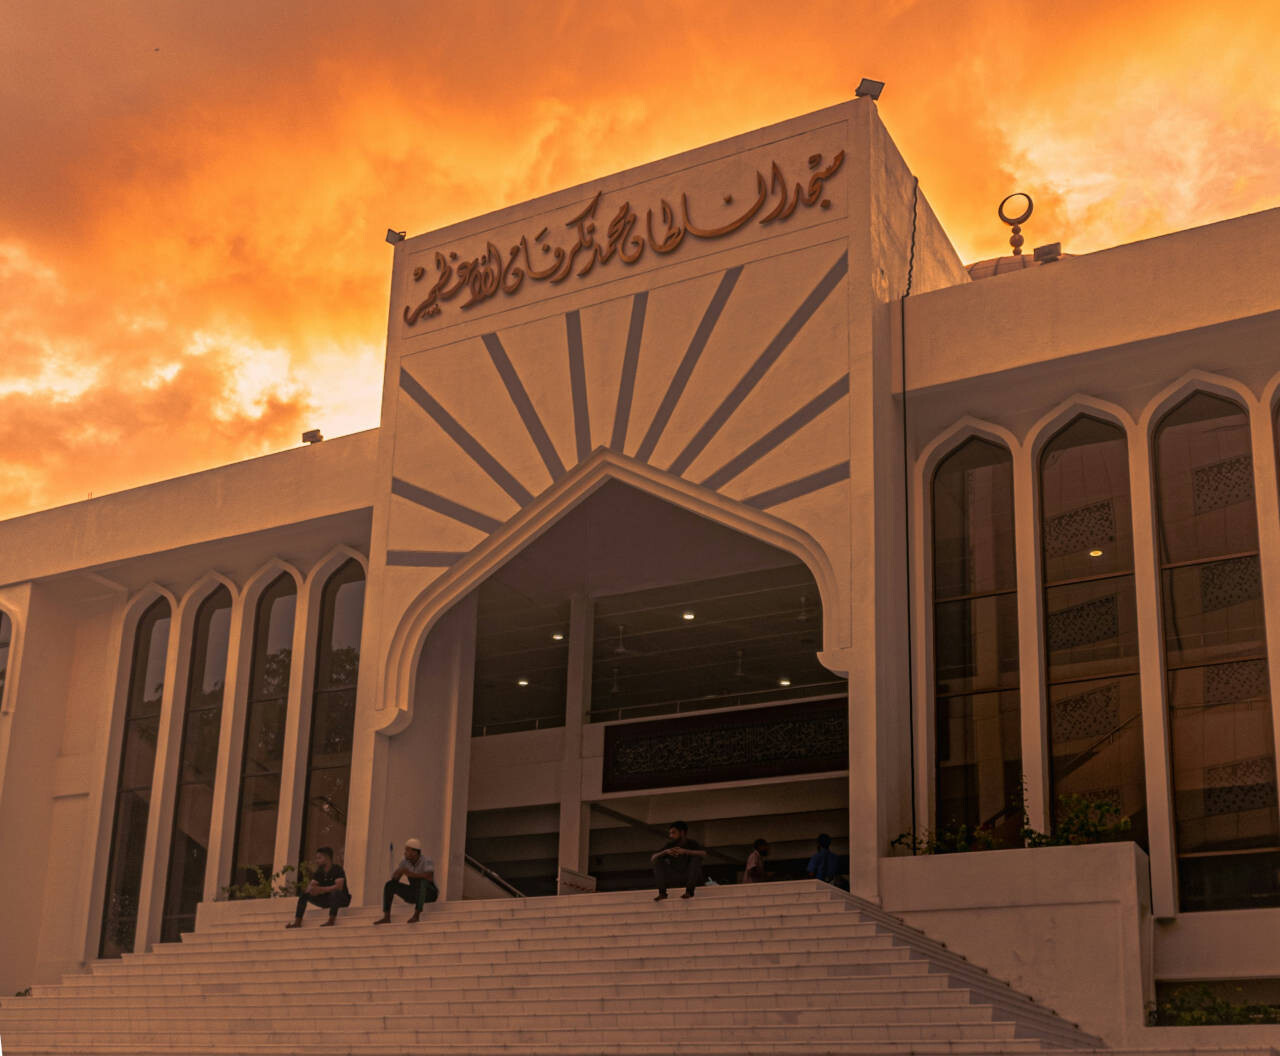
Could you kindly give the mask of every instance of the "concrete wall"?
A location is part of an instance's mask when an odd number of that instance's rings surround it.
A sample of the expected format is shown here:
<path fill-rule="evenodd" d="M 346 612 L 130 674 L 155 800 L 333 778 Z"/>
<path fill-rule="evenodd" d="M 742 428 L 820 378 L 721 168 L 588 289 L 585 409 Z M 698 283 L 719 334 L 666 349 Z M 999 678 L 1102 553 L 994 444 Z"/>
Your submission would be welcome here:
<path fill-rule="evenodd" d="M 1152 930 L 1145 854 L 1132 843 L 882 859 L 880 864 L 884 908 L 1090 1032 L 1101 1036 L 1112 1046 L 1134 1045 L 1144 1028 L 1146 1007 L 1155 1000 L 1150 955 Z"/>

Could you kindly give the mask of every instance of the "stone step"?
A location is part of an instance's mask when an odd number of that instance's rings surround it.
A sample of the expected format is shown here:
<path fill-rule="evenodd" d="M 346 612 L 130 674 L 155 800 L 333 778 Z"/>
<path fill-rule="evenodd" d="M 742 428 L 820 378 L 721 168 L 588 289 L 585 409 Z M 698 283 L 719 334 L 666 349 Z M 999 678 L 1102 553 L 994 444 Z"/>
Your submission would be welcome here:
<path fill-rule="evenodd" d="M 434 979 L 430 985 L 388 985 L 385 980 L 374 989 L 368 981 L 346 987 L 327 980 L 303 980 L 289 984 L 292 1001 L 300 1005 L 335 1006 L 373 1001 L 416 1002 L 425 1006 L 457 1002 L 463 994 L 478 1000 L 521 997 L 528 999 L 587 999 L 606 997 L 617 1000 L 654 999 L 686 1006 L 688 985 L 677 982 L 652 983 L 582 982 L 549 986 L 539 977 L 519 976 L 507 982 L 477 976 L 472 980 Z M 705 985 L 712 999 L 757 1001 L 761 998 L 798 994 L 818 996 L 835 995 L 843 1006 L 874 1005 L 897 999 L 905 1003 L 969 1003 L 969 990 L 952 987 L 946 975 L 933 974 L 914 977 L 899 976 L 750 980 L 732 978 Z M 149 986 L 133 996 L 129 1007 L 136 1009 L 169 1005 L 199 994 L 204 1005 L 238 1007 L 272 1006 L 278 999 L 274 993 L 263 992 L 260 986 L 246 983 L 234 992 L 208 992 L 196 986 L 178 987 L 182 992 L 159 993 Z M 50 988 L 50 994 L 0 1000 L 0 1010 L 14 1006 L 21 1009 L 95 1007 L 119 1007 L 118 995 L 97 994 L 97 988 Z"/>
<path fill-rule="evenodd" d="M 728 926 L 740 927 L 744 921 L 741 913 L 719 906 L 701 913 L 677 916 L 664 913 L 661 906 L 643 914 L 598 914 L 556 922 L 528 922 L 515 918 L 503 921 L 474 922 L 437 916 L 433 907 L 425 907 L 423 919 L 413 927 L 415 931 L 429 931 L 436 936 L 503 937 L 557 937 L 575 935 L 615 934 L 641 925 L 651 934 L 703 933 Z M 753 933 L 760 934 L 793 927 L 849 927 L 875 929 L 884 925 L 861 917 L 857 908 L 832 902 L 805 907 L 787 907 L 760 917 Z M 285 926 L 293 920 L 292 908 L 268 922 L 184 933 L 180 942 L 155 945 L 155 953 L 193 945 L 218 945 L 278 941 Z M 364 910 L 339 912 L 337 927 L 343 930 L 362 929 L 381 917 L 378 911 Z M 302 930 L 310 932 L 321 927 L 326 915 L 323 910 L 312 906 L 305 916 Z M 391 935 L 401 932 L 408 919 L 395 919 L 386 927 Z"/>
<path fill-rule="evenodd" d="M 798 949 L 808 943 L 821 950 L 836 942 L 853 949 L 868 949 L 894 945 L 896 939 L 877 924 L 855 924 L 838 930 L 828 926 L 752 930 L 735 935 L 720 927 L 703 932 L 677 931 L 655 935 L 648 930 L 620 927 L 598 935 L 564 934 L 533 937 L 495 934 L 491 937 L 460 935 L 451 943 L 460 953 L 505 953 L 559 950 L 587 953 L 602 950 L 647 949 L 672 951 L 673 955 L 694 946 L 712 946 L 725 953 L 745 956 Z M 230 953 L 251 954 L 255 959 L 285 956 L 295 959 L 300 951 L 335 958 L 358 952 L 388 951 L 427 954 L 444 944 L 440 936 L 427 929 L 388 926 L 378 929 L 327 927 L 301 945 L 303 937 L 282 928 L 270 938 L 264 937 L 250 945 L 231 942 L 214 946 L 207 943 L 164 944 L 145 955 L 132 954 L 121 958 L 122 965 L 130 965 L 144 955 L 159 966 L 174 961 L 198 963 Z"/>

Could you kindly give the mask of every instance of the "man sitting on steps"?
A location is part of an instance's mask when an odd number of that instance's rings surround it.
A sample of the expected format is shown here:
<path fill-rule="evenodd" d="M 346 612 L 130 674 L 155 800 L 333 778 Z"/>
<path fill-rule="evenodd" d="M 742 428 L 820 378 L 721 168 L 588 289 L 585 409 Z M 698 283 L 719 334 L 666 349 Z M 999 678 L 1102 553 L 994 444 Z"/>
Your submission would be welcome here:
<path fill-rule="evenodd" d="M 410 837 L 405 844 L 404 857 L 384 886 L 383 893 L 383 916 L 372 923 L 376 925 L 391 923 L 390 910 L 393 896 L 415 904 L 415 911 L 407 922 L 411 924 L 419 921 L 424 902 L 435 902 L 438 897 L 438 889 L 434 882 L 434 862 L 422 855 L 420 840 Z M 400 882 L 403 877 L 409 882 Z"/>
<path fill-rule="evenodd" d="M 688 825 L 683 821 L 676 821 L 669 827 L 669 840 L 660 851 L 651 856 L 658 893 L 654 901 L 661 901 L 668 897 L 667 890 L 672 881 L 678 881 L 685 889 L 682 899 L 694 898 L 695 889 L 703 880 L 702 858 L 708 853 L 695 841 L 687 837 Z"/>
<path fill-rule="evenodd" d="M 294 921 L 285 927 L 290 929 L 301 927 L 304 913 L 308 902 L 328 909 L 328 921 L 320 926 L 335 926 L 339 908 L 350 905 L 351 896 L 346 887 L 345 873 L 342 866 L 333 863 L 333 849 L 325 845 L 315 851 L 315 868 L 309 884 L 298 900 Z"/>

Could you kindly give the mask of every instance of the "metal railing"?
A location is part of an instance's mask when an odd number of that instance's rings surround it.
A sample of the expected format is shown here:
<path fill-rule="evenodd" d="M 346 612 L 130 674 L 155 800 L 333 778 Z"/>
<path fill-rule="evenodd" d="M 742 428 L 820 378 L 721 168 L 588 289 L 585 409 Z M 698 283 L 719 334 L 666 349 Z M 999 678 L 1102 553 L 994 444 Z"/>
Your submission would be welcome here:
<path fill-rule="evenodd" d="M 464 860 L 467 865 L 505 891 L 511 897 L 523 898 L 527 896 L 495 871 L 489 867 L 468 855 L 464 855 Z"/>

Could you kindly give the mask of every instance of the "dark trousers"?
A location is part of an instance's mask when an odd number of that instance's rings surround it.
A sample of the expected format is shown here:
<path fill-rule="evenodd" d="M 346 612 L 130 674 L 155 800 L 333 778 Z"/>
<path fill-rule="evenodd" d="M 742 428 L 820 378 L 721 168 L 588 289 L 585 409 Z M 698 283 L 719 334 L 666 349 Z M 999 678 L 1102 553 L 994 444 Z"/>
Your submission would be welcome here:
<path fill-rule="evenodd" d="M 349 905 L 350 899 L 349 895 L 343 891 L 334 891 L 316 895 L 304 893 L 299 896 L 295 917 L 301 921 L 308 903 L 328 909 L 330 917 L 336 917 L 339 908 Z"/>
<path fill-rule="evenodd" d="M 435 902 L 438 897 L 438 889 L 432 881 L 424 879 L 399 882 L 390 879 L 383 887 L 383 914 L 389 914 L 393 897 L 398 897 L 407 902 L 415 902 L 416 912 L 420 912 L 425 902 Z"/>
<path fill-rule="evenodd" d="M 695 855 L 682 855 L 678 857 L 663 855 L 654 861 L 654 876 L 659 891 L 665 893 L 670 886 L 682 886 L 687 890 L 691 891 L 703 882 L 703 872 L 702 857 Z"/>

